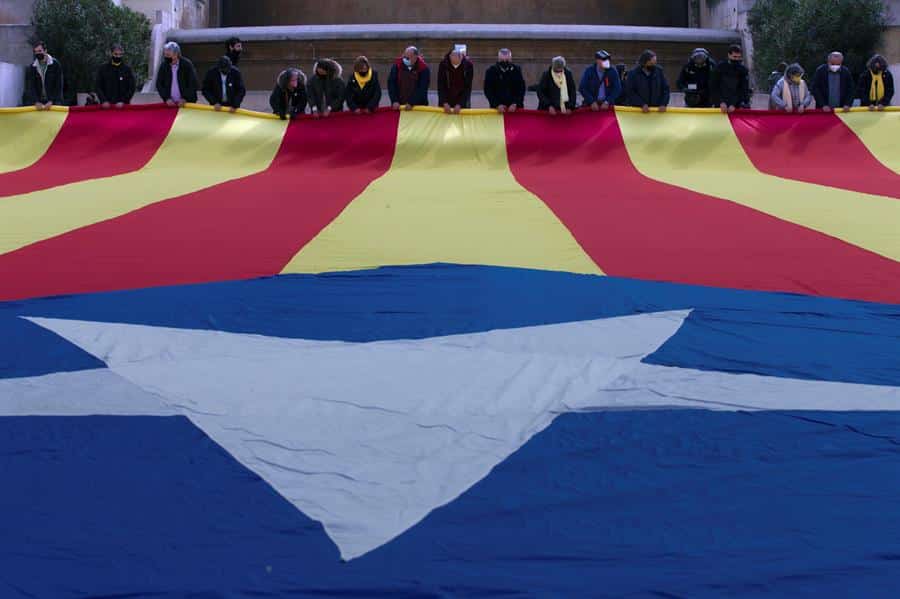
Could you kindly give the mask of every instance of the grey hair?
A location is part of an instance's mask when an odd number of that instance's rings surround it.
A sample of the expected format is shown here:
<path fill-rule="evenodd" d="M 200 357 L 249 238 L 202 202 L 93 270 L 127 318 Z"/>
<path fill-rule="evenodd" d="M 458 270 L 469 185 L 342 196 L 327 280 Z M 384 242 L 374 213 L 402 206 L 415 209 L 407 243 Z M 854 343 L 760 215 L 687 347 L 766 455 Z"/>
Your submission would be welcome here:
<path fill-rule="evenodd" d="M 829 53 L 828 57 L 829 61 L 832 58 L 840 58 L 842 61 L 844 58 L 844 54 L 838 51 L 834 51 L 830 53 Z"/>
<path fill-rule="evenodd" d="M 411 51 L 417 56 L 421 55 L 419 49 L 415 46 L 408 46 L 405 51 Z"/>
<path fill-rule="evenodd" d="M 787 77 L 791 77 L 797 75 L 803 76 L 806 73 L 802 66 L 797 63 L 793 63 L 786 68 L 785 75 Z"/>
<path fill-rule="evenodd" d="M 505 56 L 507 55 L 511 57 L 512 53 L 510 49 L 506 48 L 501 48 L 498 53 L 498 56 Z"/>
<path fill-rule="evenodd" d="M 566 66 L 566 59 L 562 56 L 557 56 L 552 59 L 551 65 L 553 69 L 554 68 L 560 67 L 565 68 Z"/>
<path fill-rule="evenodd" d="M 168 41 L 163 47 L 163 51 L 167 50 L 171 51 L 180 56 L 181 54 L 181 50 L 179 44 L 173 41 Z"/>

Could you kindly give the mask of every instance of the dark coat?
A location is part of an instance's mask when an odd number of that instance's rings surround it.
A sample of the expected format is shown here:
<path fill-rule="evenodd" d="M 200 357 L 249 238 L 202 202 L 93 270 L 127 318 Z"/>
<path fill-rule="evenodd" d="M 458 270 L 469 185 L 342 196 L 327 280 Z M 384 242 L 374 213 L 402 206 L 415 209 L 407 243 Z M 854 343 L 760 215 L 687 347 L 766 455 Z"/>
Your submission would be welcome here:
<path fill-rule="evenodd" d="M 579 90 L 584 100 L 584 105 L 590 105 L 597 101 L 600 88 L 601 80 L 596 65 L 590 65 L 584 72 L 579 85 Z M 603 82 L 605 89 L 605 101 L 612 105 L 620 98 L 622 90 L 622 85 L 618 73 L 613 67 L 604 71 Z"/>
<path fill-rule="evenodd" d="M 637 107 L 648 106 L 654 107 L 667 106 L 670 100 L 670 88 L 662 68 L 655 66 L 649 75 L 639 66 L 629 71 L 626 79 L 625 90 L 628 105 Z"/>
<path fill-rule="evenodd" d="M 469 59 L 464 57 L 458 69 L 462 69 L 462 88 L 454 89 L 452 83 L 453 69 L 449 52 L 441 62 L 438 69 L 438 104 L 442 107 L 445 103 L 454 106 L 459 105 L 463 108 L 471 108 L 471 97 L 474 75 L 474 65 Z"/>
<path fill-rule="evenodd" d="M 867 68 L 858 79 L 857 96 L 860 100 L 862 106 L 868 106 L 872 103 L 870 99 L 870 90 L 872 83 L 872 76 L 871 71 Z M 891 104 L 891 100 L 894 94 L 894 82 L 892 74 L 888 69 L 883 72 L 883 77 L 885 92 L 883 99 L 876 104 L 887 106 Z"/>
<path fill-rule="evenodd" d="M 398 80 L 398 76 L 401 69 L 408 69 L 402 62 L 402 59 L 397 59 L 391 68 L 387 82 L 389 95 L 391 102 L 395 103 L 427 106 L 429 102 L 428 99 L 428 91 L 430 84 L 430 69 L 421 57 L 411 70 L 415 72 L 416 78 L 416 87 L 414 92 L 410 98 L 405 102 L 400 97 L 400 86 Z"/>
<path fill-rule="evenodd" d="M 378 108 L 382 95 L 381 87 L 377 71 L 370 68 L 372 75 L 371 79 L 361 88 L 353 73 L 349 78 L 345 87 L 345 99 L 348 109 L 352 111 L 359 109 L 373 111 Z"/>
<path fill-rule="evenodd" d="M 345 85 L 342 79 L 342 67 L 335 61 L 328 59 L 321 59 L 314 64 L 313 72 L 308 81 L 307 90 L 309 97 L 309 104 L 312 111 L 324 113 L 327 106 L 334 112 L 339 112 L 343 110 L 345 90 Z M 316 73 L 317 68 L 323 68 L 326 72 L 326 78 L 319 77 Z"/>
<path fill-rule="evenodd" d="M 549 68 L 543 73 L 537 88 L 539 103 L 538 110 L 548 110 L 552 106 L 557 109 L 560 109 L 561 96 L 560 89 L 556 84 L 551 74 L 552 68 Z M 577 88 L 571 71 L 566 67 L 565 74 L 569 99 L 565 107 L 569 110 L 575 110 L 577 103 Z"/>
<path fill-rule="evenodd" d="M 526 85 L 521 68 L 517 65 L 511 64 L 505 71 L 498 62 L 487 69 L 484 82 L 484 92 L 492 108 L 496 108 L 501 105 L 506 106 L 515 105 L 519 108 L 524 108 Z"/>
<path fill-rule="evenodd" d="M 177 77 L 180 91 L 183 99 L 188 102 L 197 102 L 199 83 L 197 74 L 194 66 L 192 62 L 183 56 L 179 60 L 179 65 Z M 158 93 L 163 101 L 167 101 L 171 99 L 171 86 L 172 82 L 171 65 L 164 60 L 161 64 L 157 73 L 156 86 Z"/>
<path fill-rule="evenodd" d="M 205 98 L 210 105 L 218 104 L 224 106 L 239 108 L 246 94 L 246 90 L 241 73 L 238 69 L 232 66 L 229 71 L 226 78 L 227 96 L 223 98 L 220 72 L 217 66 L 208 70 L 204 78 L 202 93 Z"/>
<path fill-rule="evenodd" d="M 131 67 L 123 63 L 119 66 L 115 66 L 108 62 L 101 66 L 98 72 L 95 84 L 95 89 L 99 102 L 108 102 L 112 104 L 120 103 L 129 104 L 136 90 L 136 81 Z"/>
<path fill-rule="evenodd" d="M 823 64 L 818 67 L 814 74 L 811 87 L 811 91 L 815 99 L 817 108 L 821 108 L 829 104 L 829 83 L 828 79 L 830 72 L 827 64 Z M 850 70 L 846 67 L 842 66 L 839 72 L 840 80 L 840 101 L 837 107 L 851 106 L 855 96 L 855 84 Z"/>
<path fill-rule="evenodd" d="M 710 81 L 714 69 L 711 59 L 707 60 L 701 67 L 696 64 L 691 59 L 683 67 L 676 82 L 677 89 L 685 94 L 685 105 L 689 107 L 709 107 L 713 105 L 711 96 Z"/>
<path fill-rule="evenodd" d="M 720 105 L 723 101 L 726 105 L 744 108 L 749 108 L 751 101 L 751 92 L 749 84 L 749 70 L 742 64 L 733 64 L 725 59 L 716 66 L 710 77 L 711 101 L 713 105 Z"/>
<path fill-rule="evenodd" d="M 26 71 L 23 98 L 23 105 L 33 105 L 39 102 L 52 102 L 59 105 L 63 104 L 63 74 L 61 64 L 48 54 L 46 61 L 48 61 L 44 79 L 42 80 L 37 66 L 38 62 L 36 59 Z"/>
<path fill-rule="evenodd" d="M 297 114 L 304 114 L 307 103 L 306 82 L 306 77 L 301 70 L 299 83 L 297 88 L 292 90 L 288 88 L 290 76 L 289 70 L 285 70 L 280 73 L 277 79 L 276 84 L 271 93 L 269 101 L 274 114 L 278 115 L 283 120 L 287 118 L 294 118 Z"/>

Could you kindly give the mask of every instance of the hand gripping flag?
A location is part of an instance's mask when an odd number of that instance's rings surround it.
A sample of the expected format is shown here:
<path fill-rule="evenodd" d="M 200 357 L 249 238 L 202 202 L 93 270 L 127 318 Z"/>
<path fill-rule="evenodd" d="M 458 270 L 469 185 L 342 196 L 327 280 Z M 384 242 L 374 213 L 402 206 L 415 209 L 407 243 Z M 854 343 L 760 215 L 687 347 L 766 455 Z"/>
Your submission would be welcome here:
<path fill-rule="evenodd" d="M 596 595 L 849 594 L 889 597 L 900 581 L 895 564 L 900 554 L 900 346 L 896 131 L 898 112 L 794 115 L 707 112 L 499 115 L 476 110 L 454 117 L 426 110 L 286 122 L 253 114 L 136 107 L 120 111 L 13 111 L 0 115 L 0 465 L 5 487 L 0 497 L 0 585 L 9 596 L 162 595 Z"/>

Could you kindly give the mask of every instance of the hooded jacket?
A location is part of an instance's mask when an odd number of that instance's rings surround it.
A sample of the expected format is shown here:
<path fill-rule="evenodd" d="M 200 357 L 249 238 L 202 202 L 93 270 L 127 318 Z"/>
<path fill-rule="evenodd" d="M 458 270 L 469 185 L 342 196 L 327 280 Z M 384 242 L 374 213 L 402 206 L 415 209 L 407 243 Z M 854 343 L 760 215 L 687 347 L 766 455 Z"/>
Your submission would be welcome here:
<path fill-rule="evenodd" d="M 298 87 L 292 91 L 288 87 L 290 79 L 290 69 L 286 69 L 279 74 L 269 100 L 273 113 L 279 116 L 283 120 L 287 118 L 294 118 L 297 114 L 304 114 L 307 103 L 306 83 L 307 79 L 305 74 L 301 70 L 297 69 L 299 73 L 299 78 Z"/>
<path fill-rule="evenodd" d="M 692 54 L 690 59 L 683 67 L 676 82 L 677 89 L 685 94 L 685 104 L 689 107 L 712 107 L 712 102 L 710 90 L 711 77 L 714 70 L 714 63 L 708 52 L 702 48 L 698 48 Z M 694 62 L 694 57 L 698 55 L 705 55 L 706 60 L 704 64 L 699 66 Z"/>
<path fill-rule="evenodd" d="M 210 105 L 217 104 L 230 107 L 239 108 L 246 94 L 246 89 L 240 71 L 236 68 L 231 66 L 226 77 L 226 97 L 222 98 L 222 89 L 221 74 L 218 67 L 215 66 L 207 71 L 204 79 L 202 93 L 205 98 Z"/>
<path fill-rule="evenodd" d="M 108 62 L 101 66 L 98 72 L 95 84 L 95 89 L 99 102 L 108 102 L 114 104 L 118 103 L 129 104 L 136 90 L 136 81 L 131 67 L 124 63 L 118 66 Z"/>
<path fill-rule="evenodd" d="M 733 64 L 728 60 L 722 60 L 715 68 L 711 74 L 710 79 L 711 102 L 715 105 L 724 104 L 741 108 L 750 108 L 749 70 L 741 63 Z"/>
<path fill-rule="evenodd" d="M 353 72 L 347 80 L 345 88 L 345 101 L 349 110 L 354 111 L 358 109 L 373 111 L 378 108 L 382 95 L 381 87 L 377 71 L 373 70 L 370 64 L 366 61 L 372 78 L 361 88 Z"/>
<path fill-rule="evenodd" d="M 197 102 L 199 83 L 197 74 L 193 63 L 182 55 L 179 59 L 179 65 L 177 75 L 180 93 L 183 99 L 187 102 Z M 156 84 L 157 91 L 164 102 L 171 99 L 171 88 L 172 80 L 171 65 L 164 60 L 160 65 L 157 73 Z"/>
<path fill-rule="evenodd" d="M 860 100 L 862 106 L 868 106 L 873 103 L 870 99 L 870 90 L 872 83 L 872 68 L 876 59 L 884 60 L 881 56 L 876 56 L 868 61 L 866 70 L 859 77 L 856 95 Z M 884 97 L 875 104 L 889 106 L 894 94 L 894 82 L 892 74 L 887 68 L 882 72 L 884 87 Z"/>
<path fill-rule="evenodd" d="M 415 64 L 407 68 L 402 61 L 402 57 L 397 59 L 391 68 L 387 82 L 390 99 L 392 103 L 409 104 L 414 106 L 419 105 L 428 106 L 428 91 L 430 84 L 430 69 L 421 55 Z M 402 97 L 401 92 L 402 86 L 399 80 L 401 73 L 412 78 L 414 85 L 408 97 Z"/>
<path fill-rule="evenodd" d="M 312 74 L 307 81 L 309 104 L 312 112 L 319 112 L 324 113 L 328 106 L 332 112 L 338 112 L 343 110 L 345 87 L 342 77 L 342 68 L 339 63 L 331 59 L 320 59 L 315 63 Z M 327 72 L 325 77 L 319 77 L 316 71 L 321 68 Z"/>
<path fill-rule="evenodd" d="M 543 74 L 537 88 L 537 93 L 539 101 L 538 110 L 548 110 L 552 106 L 556 109 L 560 109 L 561 95 L 560 89 L 556 84 L 552 75 L 552 68 L 548 68 Z M 565 76 L 569 100 L 566 105 L 566 109 L 570 111 L 575 110 L 577 102 L 577 88 L 571 71 L 565 67 Z"/>
<path fill-rule="evenodd" d="M 628 72 L 625 87 L 628 105 L 638 107 L 646 105 L 651 107 L 668 106 L 670 99 L 670 88 L 662 68 L 655 66 L 649 76 L 640 65 Z"/>
<path fill-rule="evenodd" d="M 454 106 L 458 105 L 464 108 L 469 108 L 471 104 L 471 96 L 474 73 L 474 65 L 467 57 L 463 56 L 460 65 L 454 68 L 450 59 L 451 53 L 447 53 L 439 66 L 438 73 L 438 102 L 440 106 L 447 104 Z"/>
<path fill-rule="evenodd" d="M 39 102 L 52 102 L 59 105 L 63 104 L 63 74 L 61 66 L 51 55 L 46 54 L 46 70 L 43 79 L 38 68 L 38 60 L 35 59 L 26 72 L 23 99 L 23 105 L 33 105 Z"/>
<path fill-rule="evenodd" d="M 501 105 L 506 106 L 515 105 L 519 108 L 524 108 L 524 101 L 526 89 L 526 85 L 521 68 L 517 65 L 510 63 L 506 65 L 498 62 L 487 69 L 484 81 L 484 93 L 490 104 L 491 108 L 496 108 Z"/>
<path fill-rule="evenodd" d="M 831 74 L 828 63 L 818 66 L 814 74 L 811 90 L 818 108 L 829 106 L 829 78 Z M 839 93 L 840 97 L 839 102 L 835 107 L 851 106 L 853 102 L 855 94 L 855 87 L 853 77 L 849 69 L 841 64 L 841 68 L 836 75 L 839 77 Z"/>
<path fill-rule="evenodd" d="M 596 102 L 606 101 L 611 105 L 615 104 L 621 95 L 622 89 L 622 85 L 617 71 L 613 67 L 604 70 L 602 82 L 605 92 L 605 96 L 602 100 L 598 96 L 601 84 L 601 79 L 596 64 L 587 67 L 584 72 L 580 82 L 579 89 L 584 101 L 584 105 L 590 105 Z"/>

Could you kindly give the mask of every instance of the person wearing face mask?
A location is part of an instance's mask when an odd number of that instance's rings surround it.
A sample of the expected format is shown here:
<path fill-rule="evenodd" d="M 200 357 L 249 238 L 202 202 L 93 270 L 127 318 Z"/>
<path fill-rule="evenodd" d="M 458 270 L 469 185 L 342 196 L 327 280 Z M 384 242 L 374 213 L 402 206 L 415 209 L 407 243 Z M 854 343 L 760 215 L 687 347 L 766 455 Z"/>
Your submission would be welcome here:
<path fill-rule="evenodd" d="M 849 111 L 854 99 L 855 89 L 853 77 L 849 69 L 843 65 L 844 57 L 842 53 L 836 51 L 829 54 L 826 63 L 819 66 L 813 75 L 812 92 L 816 102 L 816 106 L 826 112 L 830 112 L 842 107 L 845 113 Z"/>
<path fill-rule="evenodd" d="M 788 66 L 783 77 L 777 82 L 770 95 L 770 109 L 791 112 L 803 113 L 811 105 L 813 98 L 809 92 L 807 84 L 803 79 L 804 69 L 798 64 L 794 63 Z"/>
<path fill-rule="evenodd" d="M 553 58 L 550 68 L 544 72 L 538 85 L 537 91 L 539 102 L 538 110 L 548 111 L 552 116 L 558 113 L 569 114 L 576 110 L 577 90 L 572 72 L 566 66 L 565 57 L 558 56 Z"/>
<path fill-rule="evenodd" d="M 308 89 L 310 110 L 314 117 L 327 117 L 333 112 L 341 112 L 343 108 L 345 87 L 342 77 L 343 69 L 334 59 L 318 59 L 313 68 L 313 74 L 307 85 Z"/>
<path fill-rule="evenodd" d="M 647 113 L 651 107 L 658 107 L 660 112 L 665 112 L 670 100 L 670 87 L 663 71 L 658 65 L 656 53 L 650 50 L 645 50 L 639 57 L 637 66 L 628 73 L 625 86 L 628 105 L 641 108 L 643 112 Z"/>
<path fill-rule="evenodd" d="M 345 86 L 345 101 L 349 110 L 356 114 L 367 113 L 373 113 L 377 110 L 382 96 L 382 92 L 377 72 L 371 66 L 366 56 L 359 56 L 354 63 L 354 69 Z"/>
<path fill-rule="evenodd" d="M 512 54 L 509 49 L 503 48 L 498 53 L 498 62 L 487 69 L 484 81 L 484 92 L 491 108 L 495 109 L 502 113 L 507 112 L 514 112 L 518 109 L 524 108 L 524 101 L 526 89 L 526 84 L 520 67 L 512 62 Z"/>
<path fill-rule="evenodd" d="M 270 95 L 269 102 L 274 114 L 278 115 L 281 120 L 293 119 L 298 115 L 304 114 L 307 103 L 306 82 L 308 77 L 298 68 L 288 68 L 281 72 L 277 78 L 276 83 Z"/>
<path fill-rule="evenodd" d="M 728 59 L 718 64 L 710 76 L 710 94 L 713 105 L 718 105 L 723 113 L 730 113 L 739 108 L 749 108 L 751 103 L 751 92 L 749 82 L 749 71 L 743 64 L 743 55 L 742 48 L 738 45 L 731 45 L 728 51 Z"/>
<path fill-rule="evenodd" d="M 226 42 L 226 51 L 225 55 L 229 57 L 233 66 L 237 67 L 242 53 L 242 41 L 237 37 L 230 37 Z"/>
<path fill-rule="evenodd" d="M 707 108 L 712 106 L 710 91 L 710 80 L 713 69 L 713 62 L 708 51 L 703 48 L 697 48 L 692 53 L 688 61 L 683 67 L 676 82 L 676 86 L 684 95 L 686 106 L 692 108 Z"/>
<path fill-rule="evenodd" d="M 428 91 L 430 83 L 430 69 L 416 47 L 410 45 L 392 66 L 388 78 L 388 90 L 393 110 L 401 109 L 410 110 L 416 105 L 428 106 Z"/>
<path fill-rule="evenodd" d="M 246 89 L 240 71 L 234 67 L 228 56 L 222 56 L 218 61 L 217 65 L 208 70 L 204 78 L 202 93 L 209 104 L 218 112 L 223 106 L 228 108 L 230 112 L 235 112 L 241 105 L 246 93 Z"/>
<path fill-rule="evenodd" d="M 116 43 L 110 47 L 110 60 L 99 68 L 95 84 L 95 92 L 102 108 L 107 109 L 113 106 L 120 108 L 130 103 L 136 89 L 136 82 L 132 69 L 124 61 L 124 50 L 121 44 Z"/>
<path fill-rule="evenodd" d="M 884 110 L 884 106 L 890 106 L 894 91 L 894 82 L 892 74 L 887 68 L 888 63 L 884 57 L 876 54 L 868 61 L 866 69 L 859 78 L 857 90 L 857 96 L 860 100 L 862 106 L 866 106 L 871 110 Z"/>
<path fill-rule="evenodd" d="M 193 63 L 181 54 L 180 46 L 175 42 L 167 42 L 164 46 L 164 58 L 157 72 L 156 87 L 161 98 L 169 107 L 182 106 L 187 102 L 197 102 L 199 83 L 197 74 Z"/>
<path fill-rule="evenodd" d="M 595 64 L 587 67 L 584 72 L 580 81 L 579 90 L 583 98 L 583 106 L 589 106 L 593 111 L 606 110 L 613 106 L 621 95 L 622 87 L 618 72 L 612 67 L 610 54 L 604 50 L 595 52 Z"/>
<path fill-rule="evenodd" d="M 47 52 L 45 42 L 39 41 L 33 45 L 33 62 L 26 71 L 23 98 L 23 105 L 33 105 L 39 110 L 48 110 L 54 105 L 63 105 L 63 74 L 61 65 Z"/>
<path fill-rule="evenodd" d="M 471 108 L 471 96 L 474 73 L 474 65 L 459 49 L 454 49 L 447 53 L 438 68 L 438 92 L 439 104 L 445 112 L 458 114 L 462 108 Z"/>

